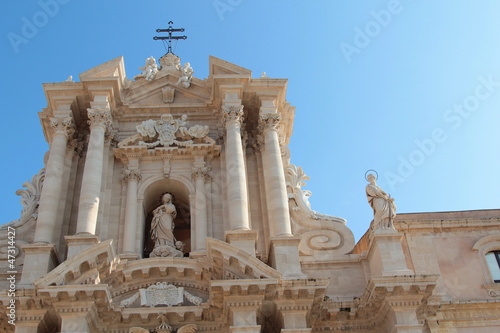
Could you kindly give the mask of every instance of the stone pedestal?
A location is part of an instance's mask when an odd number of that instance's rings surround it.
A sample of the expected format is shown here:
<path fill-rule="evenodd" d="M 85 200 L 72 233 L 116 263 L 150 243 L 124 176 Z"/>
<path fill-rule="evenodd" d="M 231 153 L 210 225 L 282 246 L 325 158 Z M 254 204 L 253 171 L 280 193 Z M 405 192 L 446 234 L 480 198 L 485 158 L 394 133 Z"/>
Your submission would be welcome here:
<path fill-rule="evenodd" d="M 42 277 L 60 264 L 60 259 L 55 247 L 53 244 L 29 244 L 22 246 L 22 248 L 25 254 L 22 276 L 18 286 L 20 288 L 33 288 L 33 282 Z"/>
<path fill-rule="evenodd" d="M 245 251 L 255 257 L 256 255 L 256 244 L 258 235 L 257 231 L 251 230 L 235 230 L 231 231 L 227 231 L 225 234 L 226 242 L 233 246 Z"/>
<path fill-rule="evenodd" d="M 373 232 L 368 258 L 371 274 L 371 276 L 384 276 L 407 275 L 414 275 L 414 272 L 408 268 L 401 243 L 402 235 L 393 229 L 378 229 Z"/>
<path fill-rule="evenodd" d="M 300 242 L 300 237 L 280 237 L 278 238 L 271 238 L 271 244 L 269 257 L 271 266 L 283 274 L 283 279 L 301 279 L 306 278 L 306 275 L 302 273 L 299 254 L 298 246 Z"/>
<path fill-rule="evenodd" d="M 390 325 L 391 332 L 398 333 L 421 333 L 425 332 L 423 323 L 419 323 L 417 316 L 417 310 L 421 303 L 422 295 L 398 295 L 389 297 L 385 300 L 391 309 L 391 317 L 388 321 Z"/>
<path fill-rule="evenodd" d="M 68 248 L 68 253 L 67 257 L 68 259 L 76 255 L 100 242 L 97 236 L 89 234 L 78 234 L 80 235 L 69 236 L 65 236 L 66 243 Z"/>

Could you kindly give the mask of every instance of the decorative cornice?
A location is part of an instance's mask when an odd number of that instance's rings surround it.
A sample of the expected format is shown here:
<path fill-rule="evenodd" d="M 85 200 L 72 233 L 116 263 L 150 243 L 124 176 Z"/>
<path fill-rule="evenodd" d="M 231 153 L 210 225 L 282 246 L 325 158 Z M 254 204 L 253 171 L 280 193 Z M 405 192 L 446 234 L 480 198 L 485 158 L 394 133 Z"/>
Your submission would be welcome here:
<path fill-rule="evenodd" d="M 242 122 L 244 113 L 243 112 L 244 105 L 239 105 L 241 106 L 223 106 L 222 108 L 222 112 L 223 124 L 225 125 L 230 122 L 236 122 L 240 124 L 240 126 Z"/>

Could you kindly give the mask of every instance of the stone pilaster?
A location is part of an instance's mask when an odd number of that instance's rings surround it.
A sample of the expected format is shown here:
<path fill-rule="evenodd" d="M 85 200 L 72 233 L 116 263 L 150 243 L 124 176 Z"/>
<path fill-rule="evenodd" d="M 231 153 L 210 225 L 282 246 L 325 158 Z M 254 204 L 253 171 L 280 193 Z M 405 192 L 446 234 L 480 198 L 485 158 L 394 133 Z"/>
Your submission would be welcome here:
<path fill-rule="evenodd" d="M 243 115 L 243 105 L 230 105 L 222 107 L 222 115 L 226 132 L 226 142 L 225 146 L 226 152 L 226 164 L 227 186 L 229 213 L 229 221 L 231 230 L 249 230 L 250 226 L 248 210 L 248 196 L 244 154 L 241 137 L 241 127 Z"/>
<path fill-rule="evenodd" d="M 260 116 L 259 128 L 264 138 L 263 160 L 263 164 L 267 203 L 269 214 L 270 236 L 275 237 L 292 236 L 285 177 L 278 134 L 278 127 L 280 116 L 278 113 L 267 113 Z"/>
<path fill-rule="evenodd" d="M 65 167 L 65 158 L 69 138 L 74 134 L 74 128 L 73 119 L 69 117 L 62 118 L 51 118 L 51 126 L 54 132 L 48 159 L 45 178 L 39 204 L 38 217 L 34 239 L 34 243 L 56 243 L 54 231 L 56 229 L 56 225 L 59 204 L 61 196 L 63 179 L 62 175 Z"/>
<path fill-rule="evenodd" d="M 123 181 L 127 183 L 126 205 L 125 209 L 123 247 L 123 252 L 120 257 L 125 257 L 128 259 L 140 258 L 136 248 L 136 236 L 137 214 L 138 210 L 137 203 L 137 196 L 138 184 L 141 179 L 141 175 L 140 170 L 132 169 L 134 170 L 124 170 L 123 177 Z"/>
<path fill-rule="evenodd" d="M 199 167 L 193 169 L 192 177 L 195 182 L 196 193 L 195 191 L 194 220 L 195 225 L 194 246 L 194 251 L 200 251 L 206 249 L 206 238 L 208 235 L 207 212 L 207 198 L 205 188 L 205 181 L 210 178 L 209 171 L 208 167 Z"/>
<path fill-rule="evenodd" d="M 82 182 L 82 186 L 80 198 L 79 209 L 77 224 L 77 234 L 95 234 L 99 204 L 99 200 L 101 196 L 101 185 L 102 179 L 105 133 L 111 126 L 111 111 L 107 108 L 102 109 L 88 109 L 89 122 L 90 128 L 90 135 Z"/>

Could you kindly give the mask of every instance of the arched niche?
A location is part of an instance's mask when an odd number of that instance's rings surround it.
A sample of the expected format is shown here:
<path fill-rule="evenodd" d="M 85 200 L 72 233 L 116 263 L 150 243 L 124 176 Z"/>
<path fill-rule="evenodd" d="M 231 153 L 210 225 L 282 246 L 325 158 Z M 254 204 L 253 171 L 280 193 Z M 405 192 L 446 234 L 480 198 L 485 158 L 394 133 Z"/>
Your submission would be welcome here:
<path fill-rule="evenodd" d="M 139 189 L 139 196 L 143 204 L 143 209 L 145 220 L 143 239 L 143 258 L 149 258 L 149 254 L 154 247 L 154 243 L 151 238 L 151 223 L 153 216 L 152 211 L 161 204 L 161 196 L 166 192 L 173 194 L 173 202 L 177 211 L 177 215 L 174 221 L 175 227 L 173 232 L 176 240 L 181 241 L 185 244 L 183 251 L 186 257 L 191 250 L 191 213 L 190 192 L 191 184 L 189 180 L 182 178 L 177 179 L 173 178 L 165 179 L 151 179 Z"/>

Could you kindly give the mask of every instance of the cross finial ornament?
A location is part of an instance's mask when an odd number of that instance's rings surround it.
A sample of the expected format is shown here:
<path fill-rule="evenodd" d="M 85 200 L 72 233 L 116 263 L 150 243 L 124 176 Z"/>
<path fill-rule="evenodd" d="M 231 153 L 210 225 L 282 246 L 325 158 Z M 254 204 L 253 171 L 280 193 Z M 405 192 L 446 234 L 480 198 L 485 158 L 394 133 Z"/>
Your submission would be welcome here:
<path fill-rule="evenodd" d="M 167 53 L 172 53 L 173 55 L 172 48 L 172 40 L 187 39 L 187 36 L 173 36 L 172 33 L 175 32 L 184 32 L 185 28 L 175 29 L 172 27 L 173 21 L 168 21 L 169 27 L 166 29 L 156 29 L 156 32 L 160 33 L 161 32 L 167 32 L 169 36 L 156 36 L 152 38 L 155 40 L 167 40 L 168 42 L 168 49 Z"/>

